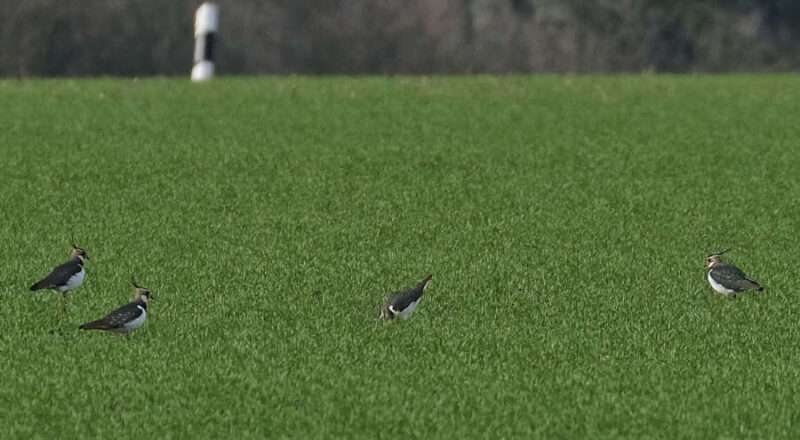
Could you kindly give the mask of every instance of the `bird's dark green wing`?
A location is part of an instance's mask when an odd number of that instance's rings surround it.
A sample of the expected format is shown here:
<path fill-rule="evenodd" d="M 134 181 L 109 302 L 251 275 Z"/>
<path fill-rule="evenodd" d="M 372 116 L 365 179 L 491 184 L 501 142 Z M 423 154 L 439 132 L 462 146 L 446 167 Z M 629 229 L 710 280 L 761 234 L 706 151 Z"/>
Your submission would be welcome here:
<path fill-rule="evenodd" d="M 760 285 L 752 279 L 748 278 L 746 274 L 736 266 L 725 264 L 716 266 L 710 273 L 710 276 L 718 283 L 727 288 L 738 292 L 753 289 L 760 289 Z"/>
<path fill-rule="evenodd" d="M 423 292 L 423 287 L 417 287 L 409 290 L 396 293 L 391 296 L 389 300 L 389 303 L 395 311 L 401 311 L 405 309 L 412 303 L 418 300 L 422 296 Z"/>
<path fill-rule="evenodd" d="M 125 324 L 139 317 L 144 312 L 140 306 L 145 307 L 139 302 L 132 302 L 113 311 L 103 318 L 83 325 L 81 328 L 86 329 L 98 329 L 109 330 L 121 328 Z"/>
<path fill-rule="evenodd" d="M 71 277 L 80 272 L 82 268 L 78 261 L 79 260 L 71 260 L 56 267 L 43 279 L 31 286 L 31 290 L 54 288 L 66 284 Z"/>

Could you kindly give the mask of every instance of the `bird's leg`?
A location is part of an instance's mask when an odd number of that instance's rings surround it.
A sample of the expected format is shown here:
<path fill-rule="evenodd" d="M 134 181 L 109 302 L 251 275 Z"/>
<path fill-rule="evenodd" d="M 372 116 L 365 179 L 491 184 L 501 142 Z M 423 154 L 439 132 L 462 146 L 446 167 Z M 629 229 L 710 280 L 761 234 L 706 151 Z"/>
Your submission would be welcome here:
<path fill-rule="evenodd" d="M 64 316 L 67 316 L 68 315 L 67 306 L 67 294 L 64 292 L 62 292 L 62 312 Z"/>

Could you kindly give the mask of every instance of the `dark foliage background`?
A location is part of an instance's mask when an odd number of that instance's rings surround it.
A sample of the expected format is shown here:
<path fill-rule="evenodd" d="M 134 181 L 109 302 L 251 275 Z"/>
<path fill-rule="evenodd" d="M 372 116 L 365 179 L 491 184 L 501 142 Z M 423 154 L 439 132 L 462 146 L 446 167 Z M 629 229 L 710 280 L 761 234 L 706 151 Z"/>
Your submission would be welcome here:
<path fill-rule="evenodd" d="M 788 71 L 800 67 L 800 2 L 793 0 L 410 0 L 221 0 L 221 34 L 217 60 L 219 71 L 230 74 L 287 73 L 318 74 L 576 72 L 633 72 L 647 70 L 670 72 Z M 0 75 L 32 76 L 131 75 L 184 75 L 191 69 L 193 38 L 193 12 L 201 2 L 184 0 L 0 0 Z"/>

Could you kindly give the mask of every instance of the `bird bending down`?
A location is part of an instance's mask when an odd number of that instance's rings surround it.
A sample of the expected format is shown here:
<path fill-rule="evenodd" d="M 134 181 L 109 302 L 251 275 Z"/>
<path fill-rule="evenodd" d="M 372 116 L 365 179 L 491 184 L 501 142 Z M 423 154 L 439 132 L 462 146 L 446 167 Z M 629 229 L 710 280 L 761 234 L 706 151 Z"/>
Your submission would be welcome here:
<path fill-rule="evenodd" d="M 149 300 L 151 299 L 151 292 L 149 289 L 139 286 L 136 280 L 132 279 L 135 295 L 132 302 L 113 311 L 103 318 L 83 324 L 79 328 L 83 330 L 101 330 L 127 334 L 135 330 L 143 325 L 147 317 Z"/>
<path fill-rule="evenodd" d="M 739 268 L 731 264 L 726 263 L 721 260 L 721 256 L 731 249 L 726 249 L 722 251 L 708 256 L 706 261 L 707 273 L 707 279 L 712 288 L 717 292 L 726 296 L 734 297 L 738 294 L 750 290 L 763 291 L 764 289 L 759 283 L 749 277 Z"/>
<path fill-rule="evenodd" d="M 85 262 L 89 257 L 85 249 L 79 247 L 73 243 L 70 260 L 56 267 L 45 277 L 31 286 L 30 291 L 37 291 L 43 289 L 51 289 L 62 293 L 62 310 L 66 314 L 67 294 L 81 286 L 84 281 L 86 276 L 86 272 L 84 268 Z"/>
<path fill-rule="evenodd" d="M 432 275 L 428 275 L 415 287 L 405 291 L 401 291 L 388 296 L 382 308 L 380 318 L 388 320 L 394 319 L 398 317 L 404 320 L 409 319 L 420 302 L 425 291 L 429 286 L 432 281 Z"/>

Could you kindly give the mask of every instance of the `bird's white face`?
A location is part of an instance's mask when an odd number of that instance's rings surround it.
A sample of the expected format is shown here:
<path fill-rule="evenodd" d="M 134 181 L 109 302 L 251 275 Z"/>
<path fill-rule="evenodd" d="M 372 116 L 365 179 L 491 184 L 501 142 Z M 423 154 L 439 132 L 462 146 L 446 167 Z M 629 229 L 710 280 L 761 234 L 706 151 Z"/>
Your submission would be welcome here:
<path fill-rule="evenodd" d="M 80 262 L 85 262 L 85 260 L 89 258 L 87 253 L 85 249 L 75 246 L 74 245 L 71 253 L 71 257 L 74 258 L 78 258 L 82 261 Z"/>
<path fill-rule="evenodd" d="M 720 257 L 717 255 L 712 255 L 708 257 L 706 261 L 706 265 L 708 269 L 712 269 L 715 265 L 719 264 L 721 261 Z"/>
<path fill-rule="evenodd" d="M 138 288 L 135 288 L 136 292 L 135 297 L 137 299 L 141 299 L 144 303 L 149 303 L 150 298 L 152 293 L 148 290 L 150 289 L 136 287 Z"/>

